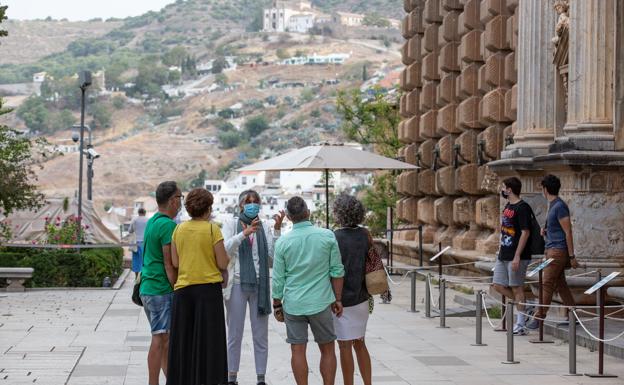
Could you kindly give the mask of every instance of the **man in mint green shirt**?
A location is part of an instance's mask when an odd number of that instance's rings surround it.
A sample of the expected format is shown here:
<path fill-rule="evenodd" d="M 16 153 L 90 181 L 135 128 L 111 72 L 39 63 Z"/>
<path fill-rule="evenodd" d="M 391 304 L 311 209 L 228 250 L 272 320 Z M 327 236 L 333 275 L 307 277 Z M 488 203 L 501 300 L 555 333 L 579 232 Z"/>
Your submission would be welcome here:
<path fill-rule="evenodd" d="M 321 353 L 320 369 L 324 385 L 334 385 L 336 371 L 335 340 L 332 312 L 339 316 L 343 313 L 341 299 L 343 283 L 344 269 L 337 241 L 332 231 L 313 226 L 309 219 L 310 213 L 304 200 L 299 197 L 293 197 L 287 203 L 287 216 L 293 223 L 293 230 L 278 240 L 275 247 L 272 284 L 273 294 L 273 303 L 276 319 L 285 321 L 287 330 L 287 341 L 291 346 L 292 359 L 291 363 L 294 376 L 298 385 L 308 384 L 308 368 L 306 352 L 309 325 Z"/>
<path fill-rule="evenodd" d="M 172 264 L 171 253 L 171 240 L 176 224 L 172 219 L 180 212 L 182 195 L 175 181 L 168 181 L 160 183 L 156 191 L 156 200 L 159 208 L 157 213 L 147 222 L 144 235 L 144 255 L 141 273 L 140 294 L 144 309 L 150 325 L 152 337 L 148 355 L 148 361 L 149 385 L 158 385 L 160 370 L 167 376 L 167 370 L 169 334 L 174 285 L 177 279 L 177 271 Z"/>

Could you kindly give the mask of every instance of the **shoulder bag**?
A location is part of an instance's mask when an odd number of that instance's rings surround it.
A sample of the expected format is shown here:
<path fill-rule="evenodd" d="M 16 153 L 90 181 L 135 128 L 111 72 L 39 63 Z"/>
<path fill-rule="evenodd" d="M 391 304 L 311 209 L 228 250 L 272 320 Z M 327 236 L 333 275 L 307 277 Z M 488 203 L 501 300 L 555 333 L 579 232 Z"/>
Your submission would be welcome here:
<path fill-rule="evenodd" d="M 382 294 L 388 290 L 389 288 L 386 274 L 381 257 L 375 247 L 371 234 L 367 231 L 369 243 L 369 248 L 366 259 L 366 273 L 365 278 L 367 291 L 371 295 L 375 295 Z"/>

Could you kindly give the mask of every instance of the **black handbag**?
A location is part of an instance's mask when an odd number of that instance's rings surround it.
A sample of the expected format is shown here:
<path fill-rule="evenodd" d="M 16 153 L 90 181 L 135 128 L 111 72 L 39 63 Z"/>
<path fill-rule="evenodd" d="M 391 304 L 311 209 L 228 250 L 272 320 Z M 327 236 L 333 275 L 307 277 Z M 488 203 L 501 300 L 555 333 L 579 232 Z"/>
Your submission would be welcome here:
<path fill-rule="evenodd" d="M 133 303 L 134 303 L 139 306 L 143 306 L 142 299 L 141 301 L 140 294 L 141 274 L 142 273 L 139 273 L 135 281 L 133 288 L 132 296 L 131 298 Z"/>

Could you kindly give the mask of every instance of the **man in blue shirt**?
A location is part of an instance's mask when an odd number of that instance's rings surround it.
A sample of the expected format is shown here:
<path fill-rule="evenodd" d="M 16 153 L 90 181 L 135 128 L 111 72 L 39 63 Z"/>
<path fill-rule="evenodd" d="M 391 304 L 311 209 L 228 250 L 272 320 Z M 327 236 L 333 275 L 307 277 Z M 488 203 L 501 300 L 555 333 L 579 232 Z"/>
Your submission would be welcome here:
<path fill-rule="evenodd" d="M 541 182 L 544 195 L 549 203 L 546 225 L 542 231 L 546 238 L 545 251 L 545 257 L 554 259 L 543 271 L 543 305 L 550 305 L 555 291 L 559 293 L 564 305 L 569 306 L 574 306 L 574 299 L 566 281 L 565 272 L 566 267 L 578 268 L 578 264 L 575 258 L 572 230 L 569 208 L 565 202 L 558 196 L 561 185 L 559 178 L 553 175 L 546 175 Z M 541 306 L 534 316 L 538 319 L 545 318 L 549 308 Z"/>
<path fill-rule="evenodd" d="M 308 340 L 308 324 L 321 353 L 320 371 L 325 385 L 334 385 L 337 364 L 335 353 L 335 337 L 332 312 L 340 317 L 342 313 L 342 305 L 341 301 L 343 284 L 344 270 L 338 244 L 333 232 L 313 226 L 309 219 L 310 213 L 304 200 L 299 197 L 293 197 L 287 203 L 287 216 L 293 223 L 293 230 L 276 241 L 272 280 L 273 302 L 276 318 L 280 321 L 285 321 L 287 330 L 287 341 L 291 346 L 291 364 L 296 383 L 302 385 L 308 385 L 308 365 L 306 355 L 306 348 Z"/>

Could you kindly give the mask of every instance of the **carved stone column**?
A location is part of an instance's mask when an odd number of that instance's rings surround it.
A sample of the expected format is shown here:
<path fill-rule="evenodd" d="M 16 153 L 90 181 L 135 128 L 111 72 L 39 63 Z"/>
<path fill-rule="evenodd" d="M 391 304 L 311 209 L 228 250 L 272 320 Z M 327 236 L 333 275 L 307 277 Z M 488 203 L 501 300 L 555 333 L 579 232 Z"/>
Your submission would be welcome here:
<path fill-rule="evenodd" d="M 519 26 L 518 49 L 515 54 L 518 61 L 518 83 L 517 130 L 514 136 L 514 144 L 508 146 L 502 154 L 502 158 L 530 157 L 548 152 L 548 147 L 554 140 L 554 92 L 555 74 L 552 63 L 554 45 L 551 40 L 557 19 L 557 15 L 553 7 L 552 1 L 538 0 L 523 0 L 518 3 L 517 16 L 520 20 Z"/>
<path fill-rule="evenodd" d="M 570 28 L 568 98 L 568 121 L 564 128 L 564 135 L 571 140 L 576 150 L 614 150 L 614 78 L 615 23 L 615 0 L 571 0 L 570 5 Z"/>

